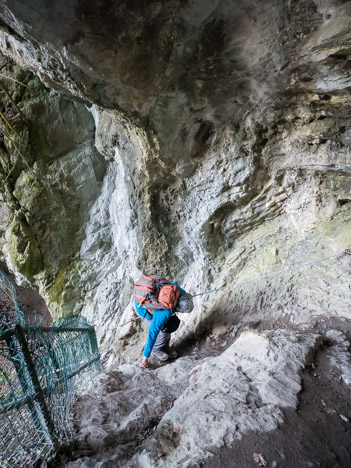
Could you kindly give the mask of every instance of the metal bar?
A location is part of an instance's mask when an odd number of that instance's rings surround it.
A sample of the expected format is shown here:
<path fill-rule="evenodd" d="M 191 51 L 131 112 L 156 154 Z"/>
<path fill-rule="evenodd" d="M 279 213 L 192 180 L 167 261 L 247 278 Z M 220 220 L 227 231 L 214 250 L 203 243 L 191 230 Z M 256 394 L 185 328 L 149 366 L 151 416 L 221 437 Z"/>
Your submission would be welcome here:
<path fill-rule="evenodd" d="M 89 333 L 94 332 L 94 328 L 70 328 L 40 327 L 40 330 L 44 332 L 64 333 L 65 332 L 85 332 Z M 7 337 L 15 334 L 15 330 L 13 329 L 9 329 L 2 332 L 0 330 L 0 340 L 6 340 Z M 30 327 L 22 327 L 22 330 L 26 332 L 32 330 L 30 329 L 34 329 Z"/>
<path fill-rule="evenodd" d="M 71 379 L 72 378 L 78 374 L 83 370 L 93 363 L 100 360 L 100 355 L 98 355 L 98 356 L 94 358 L 87 363 L 85 364 L 75 371 L 71 373 L 67 376 L 67 379 Z"/>
<path fill-rule="evenodd" d="M 94 327 L 90 327 L 88 329 L 87 327 L 83 328 L 65 327 L 66 328 L 56 327 L 40 327 L 40 330 L 44 332 L 56 333 L 73 332 L 91 332 L 92 329 L 94 332 Z M 31 327 L 24 327 L 23 330 L 26 331 L 30 331 Z"/>
<path fill-rule="evenodd" d="M 91 333 L 89 332 L 94 331 L 94 327 L 77 328 L 69 327 L 62 328 L 58 327 L 48 328 L 50 327 L 41 327 L 41 330 L 46 331 L 52 331 L 56 333 L 71 332 L 86 332 Z"/>
<path fill-rule="evenodd" d="M 6 341 L 9 348 L 10 350 L 10 345 L 8 341 L 8 340 L 11 336 L 15 334 L 15 330 L 13 329 L 8 329 L 4 331 L 1 331 L 0 334 L 0 340 L 4 340 Z"/>
<path fill-rule="evenodd" d="M 16 326 L 16 335 L 21 347 L 24 359 L 28 368 L 31 382 L 32 382 L 34 388 L 36 401 L 38 402 L 46 424 L 53 446 L 56 446 L 57 441 L 55 435 L 55 428 L 51 418 L 50 413 L 45 401 L 45 397 L 40 384 L 31 355 L 30 351 L 29 351 L 27 342 L 21 326 L 18 323 Z"/>
<path fill-rule="evenodd" d="M 32 395 L 28 395 L 28 396 L 14 401 L 6 405 L 3 405 L 0 409 L 0 415 L 8 412 L 13 409 L 17 409 L 23 406 L 32 402 L 32 404 L 36 397 Z M 61 384 L 63 380 L 68 380 L 74 377 L 78 374 L 83 370 L 95 362 L 100 360 L 100 355 L 99 355 L 88 362 L 75 371 L 67 375 L 66 377 L 62 376 L 57 379 L 57 384 Z M 57 387 L 49 391 L 47 387 L 41 389 L 44 396 L 50 395 Z"/>
<path fill-rule="evenodd" d="M 96 335 L 94 327 L 89 330 L 89 339 L 91 346 L 92 350 L 97 350 L 98 348 L 97 338 Z"/>
<path fill-rule="evenodd" d="M 12 334 L 7 334 L 6 340 L 11 360 L 16 370 L 24 395 L 31 395 L 32 391 L 31 386 L 31 381 L 28 374 L 25 371 L 20 362 L 22 358 L 18 351 L 17 346 L 16 336 L 14 336 L 14 330 L 11 330 Z M 39 409 L 36 407 L 30 398 L 27 403 L 33 419 L 34 426 L 40 433 L 43 429 L 40 423 L 41 419 L 41 415 Z"/>

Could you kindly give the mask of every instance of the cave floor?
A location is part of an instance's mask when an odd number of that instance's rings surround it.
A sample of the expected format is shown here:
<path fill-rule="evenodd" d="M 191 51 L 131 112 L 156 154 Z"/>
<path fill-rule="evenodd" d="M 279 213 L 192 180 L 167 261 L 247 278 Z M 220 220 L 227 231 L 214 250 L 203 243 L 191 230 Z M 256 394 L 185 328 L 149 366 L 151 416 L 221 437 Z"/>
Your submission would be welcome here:
<path fill-rule="evenodd" d="M 339 373 L 330 365 L 327 353 L 330 343 L 325 337 L 322 348 L 315 354 L 313 364 L 302 372 L 302 390 L 299 395 L 299 401 L 297 411 L 293 409 L 283 409 L 284 421 L 277 430 L 269 432 L 255 431 L 248 433 L 229 448 L 212 448 L 214 457 L 200 464 L 199 468 L 253 468 L 259 466 L 293 468 L 313 467 L 328 468 L 351 468 L 351 406 L 350 391 L 343 382 Z M 227 335 L 222 335 L 209 343 L 201 339 L 196 342 L 189 341 L 185 346 L 189 354 L 194 354 L 194 349 L 202 357 L 206 355 L 220 355 L 231 343 Z M 351 330 L 350 323 L 344 319 L 321 316 L 309 325 L 302 328 L 325 336 L 326 332 L 331 329 L 337 330 L 345 334 L 350 340 Z M 244 323 L 236 327 L 236 336 L 249 327 L 260 330 L 275 329 L 285 327 L 301 330 L 301 326 L 292 326 L 288 316 L 279 321 L 266 320 Z"/>
<path fill-rule="evenodd" d="M 340 377 L 330 365 L 327 356 L 328 343 L 316 355 L 313 365 L 302 372 L 302 389 L 300 393 L 297 411 L 293 409 L 283 409 L 285 422 L 276 430 L 269 432 L 254 431 L 247 434 L 229 448 L 213 449 L 214 457 L 201 464 L 201 468 L 212 468 L 216 467 L 227 468 L 237 467 L 244 468 L 251 468 L 259 466 L 293 468 L 311 467 L 330 468 L 349 468 L 351 464 L 351 427 L 350 423 L 351 409 L 350 392 L 341 380 Z M 262 459 L 258 458 L 255 463 L 253 454 L 262 455 Z"/>
<path fill-rule="evenodd" d="M 283 410 L 285 422 L 276 430 L 270 432 L 254 431 L 247 434 L 228 448 L 213 448 L 213 457 L 197 466 L 199 468 L 253 468 L 259 466 L 293 468 L 313 467 L 328 468 L 351 468 L 351 407 L 350 390 L 346 387 L 337 371 L 330 365 L 327 353 L 330 343 L 325 339 L 322 347 L 314 357 L 314 363 L 302 372 L 302 390 L 299 395 L 298 411 L 288 408 Z M 207 340 L 209 330 L 204 329 L 199 339 L 189 338 L 178 350 L 181 356 L 190 355 L 196 359 L 219 355 L 233 343 L 225 333 L 211 340 Z M 324 335 L 331 328 L 346 334 L 350 339 L 351 331 L 350 325 L 346 320 L 335 317 L 328 318 L 321 316 L 313 323 L 302 328 Z M 279 321 L 269 319 L 256 322 L 247 322 L 238 326 L 233 324 L 231 329 L 235 328 L 234 336 L 239 336 L 242 331 L 248 328 L 261 330 L 274 329 L 285 327 L 294 328 L 298 331 L 302 327 L 290 325 L 289 316 Z M 167 363 L 152 365 L 158 367 L 167 365 Z M 258 455 L 254 461 L 254 454 Z"/>
<path fill-rule="evenodd" d="M 351 408 L 350 391 L 344 383 L 338 370 L 330 364 L 328 352 L 332 345 L 326 334 L 329 329 L 337 330 L 343 333 L 350 339 L 350 324 L 345 320 L 337 318 L 318 317 L 315 322 L 303 327 L 297 325 L 295 330 L 304 330 L 322 335 L 322 344 L 315 352 L 311 364 L 302 371 L 302 389 L 299 394 L 297 410 L 283 407 L 284 421 L 276 430 L 265 432 L 260 430 L 248 432 L 229 447 L 213 448 L 210 452 L 214 455 L 206 461 L 196 464 L 193 468 L 253 468 L 259 466 L 293 468 L 313 467 L 328 468 L 349 468 L 351 464 Z M 179 346 L 180 357 L 188 356 L 195 360 L 205 357 L 220 355 L 246 328 L 267 329 L 282 328 L 285 324 L 281 321 L 270 322 L 266 320 L 253 323 L 248 322 L 238 325 L 229 326 L 230 334 L 213 336 L 208 340 L 208 330 L 194 338 L 190 338 Z M 60 454 L 50 466 L 64 468 L 66 464 L 83 455 L 82 447 L 76 452 L 74 443 Z M 156 369 L 168 365 L 153 362 L 150 369 Z M 156 426 L 150 428 L 145 437 L 150 437 L 154 431 Z M 289 322 L 289 328 L 294 328 Z M 72 457 L 72 451 L 77 455 Z M 134 450 L 138 451 L 138 444 Z"/>

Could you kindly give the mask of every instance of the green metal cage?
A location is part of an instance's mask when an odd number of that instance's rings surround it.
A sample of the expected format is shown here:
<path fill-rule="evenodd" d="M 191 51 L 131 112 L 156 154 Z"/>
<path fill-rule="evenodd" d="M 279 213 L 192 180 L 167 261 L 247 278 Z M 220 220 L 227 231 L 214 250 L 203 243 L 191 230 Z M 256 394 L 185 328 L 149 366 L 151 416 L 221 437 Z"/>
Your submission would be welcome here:
<path fill-rule="evenodd" d="M 70 411 L 74 402 L 77 388 L 86 385 L 92 373 L 101 370 L 101 366 L 95 330 L 84 318 L 76 316 L 65 319 L 51 327 L 25 326 L 23 315 L 19 309 L 14 285 L 0 269 L 0 294 L 6 294 L 13 302 L 13 306 L 16 316 L 14 320 L 8 309 L 4 312 L 0 311 L 1 322 L 0 335 L 0 466 L 4 468 L 29 467 L 38 462 L 50 459 L 61 445 L 71 440 L 72 434 L 70 419 Z"/>

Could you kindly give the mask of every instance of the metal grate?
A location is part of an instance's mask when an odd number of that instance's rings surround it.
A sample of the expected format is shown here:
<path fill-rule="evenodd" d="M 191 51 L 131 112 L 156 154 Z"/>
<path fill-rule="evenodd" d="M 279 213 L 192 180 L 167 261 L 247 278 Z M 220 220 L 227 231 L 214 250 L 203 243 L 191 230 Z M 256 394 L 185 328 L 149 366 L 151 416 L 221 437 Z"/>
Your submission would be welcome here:
<path fill-rule="evenodd" d="M 17 322 L 24 324 L 24 317 L 19 307 L 14 284 L 10 281 L 4 272 L 0 268 L 0 330 L 8 327 Z"/>
<path fill-rule="evenodd" d="M 2 468 L 28 467 L 41 460 L 47 460 L 54 455 L 58 447 L 71 439 L 70 410 L 75 400 L 75 389 L 85 384 L 90 377 L 91 372 L 101 369 L 97 342 L 94 327 L 90 326 L 83 317 L 71 317 L 49 328 L 35 326 L 25 327 L 20 323 L 4 326 L 0 332 L 0 464 Z M 16 294 L 5 274 L 1 272 L 0 283 L 10 291 L 16 301 Z"/>

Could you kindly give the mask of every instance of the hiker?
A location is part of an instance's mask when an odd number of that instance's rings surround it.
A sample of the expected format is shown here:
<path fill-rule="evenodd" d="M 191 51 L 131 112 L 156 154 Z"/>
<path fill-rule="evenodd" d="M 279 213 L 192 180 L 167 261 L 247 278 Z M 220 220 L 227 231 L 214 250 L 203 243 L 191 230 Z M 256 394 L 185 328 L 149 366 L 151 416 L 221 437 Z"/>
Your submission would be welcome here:
<path fill-rule="evenodd" d="M 144 356 L 139 366 L 142 368 L 148 368 L 148 360 L 151 353 L 161 361 L 165 361 L 169 359 L 173 359 L 177 357 L 176 351 L 170 349 L 169 344 L 171 333 L 175 331 L 179 326 L 180 321 L 175 314 L 176 312 L 189 313 L 193 310 L 193 303 L 191 294 L 185 292 L 177 283 L 169 281 L 157 275 L 143 276 L 136 282 L 133 293 L 134 303 L 136 313 L 150 324 L 147 342 L 144 351 Z"/>

